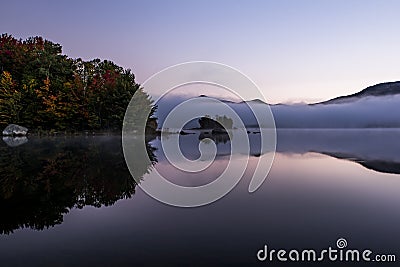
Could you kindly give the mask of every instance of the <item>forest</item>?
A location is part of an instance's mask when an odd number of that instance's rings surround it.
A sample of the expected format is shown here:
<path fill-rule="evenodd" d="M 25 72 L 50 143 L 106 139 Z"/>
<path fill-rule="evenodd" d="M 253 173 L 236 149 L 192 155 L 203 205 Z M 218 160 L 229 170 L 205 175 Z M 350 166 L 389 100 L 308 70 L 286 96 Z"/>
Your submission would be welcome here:
<path fill-rule="evenodd" d="M 126 108 L 134 93 L 141 94 L 140 101 L 135 101 L 135 110 L 146 110 L 152 106 L 152 100 L 135 81 L 135 76 L 130 69 L 125 69 L 108 60 L 93 59 L 88 61 L 70 58 L 62 53 L 62 46 L 45 39 L 39 36 L 27 38 L 26 40 L 18 39 L 8 34 L 2 34 L 0 38 L 0 128 L 12 123 L 28 127 L 32 132 L 39 131 L 74 131 L 93 130 L 116 131 L 121 130 Z"/>

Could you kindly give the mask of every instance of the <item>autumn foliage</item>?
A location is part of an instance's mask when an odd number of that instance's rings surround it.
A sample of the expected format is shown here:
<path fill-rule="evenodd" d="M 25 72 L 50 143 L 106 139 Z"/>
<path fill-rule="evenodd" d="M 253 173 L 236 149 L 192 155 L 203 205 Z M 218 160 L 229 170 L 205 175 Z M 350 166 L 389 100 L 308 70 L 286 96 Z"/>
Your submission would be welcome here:
<path fill-rule="evenodd" d="M 123 68 L 110 61 L 97 59 L 86 61 L 79 59 L 72 59 L 62 53 L 61 45 L 45 40 L 41 37 L 32 37 L 25 40 L 19 40 L 7 34 L 2 34 L 0 38 L 0 127 L 12 123 L 20 124 L 31 129 L 56 130 L 88 130 L 92 129 L 111 130 L 117 130 L 121 129 L 126 108 L 134 93 L 143 94 L 142 101 L 137 105 L 150 106 L 152 102 L 135 81 L 135 77 L 131 70 Z"/>

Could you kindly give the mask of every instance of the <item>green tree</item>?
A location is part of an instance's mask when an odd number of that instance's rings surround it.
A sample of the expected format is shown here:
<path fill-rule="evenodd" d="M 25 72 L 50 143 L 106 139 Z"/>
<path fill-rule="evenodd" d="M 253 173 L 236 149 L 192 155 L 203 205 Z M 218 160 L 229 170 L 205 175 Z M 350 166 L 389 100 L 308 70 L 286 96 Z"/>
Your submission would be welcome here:
<path fill-rule="evenodd" d="M 21 92 L 17 90 L 14 82 L 10 73 L 6 71 L 3 71 L 0 77 L 0 123 L 2 124 L 15 123 L 19 123 L 20 119 L 20 113 L 22 109 L 21 100 Z"/>
<path fill-rule="evenodd" d="M 141 95 L 143 102 L 137 103 L 138 116 L 142 116 L 144 108 L 152 109 L 152 103 L 147 95 L 140 89 L 140 85 L 135 82 L 135 77 L 131 70 L 123 68 L 110 61 L 97 59 L 86 61 L 79 59 L 73 60 L 62 54 L 62 46 L 39 37 L 32 37 L 25 40 L 18 40 L 7 34 L 2 34 L 0 38 L 0 67 L 2 80 L 0 98 L 2 105 L 0 109 L 0 127 L 10 123 L 19 123 L 31 128 L 70 130 L 98 129 L 109 130 L 117 130 L 121 129 L 125 111 L 133 95 L 137 92 Z"/>

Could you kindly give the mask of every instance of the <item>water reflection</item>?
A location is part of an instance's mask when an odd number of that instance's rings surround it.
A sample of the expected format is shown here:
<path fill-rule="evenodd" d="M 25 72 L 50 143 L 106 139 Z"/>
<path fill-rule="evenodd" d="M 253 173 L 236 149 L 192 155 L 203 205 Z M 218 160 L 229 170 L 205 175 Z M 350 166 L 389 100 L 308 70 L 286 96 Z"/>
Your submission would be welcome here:
<path fill-rule="evenodd" d="M 400 129 L 342 129 L 308 130 L 292 130 L 288 129 L 278 131 L 277 151 L 283 153 L 300 153 L 315 152 L 333 157 L 338 159 L 342 159 L 354 162 L 368 169 L 383 173 L 400 174 L 400 144 L 398 141 L 400 137 Z"/>
<path fill-rule="evenodd" d="M 198 139 L 201 141 L 207 142 L 211 140 L 215 142 L 218 145 L 220 143 L 226 144 L 229 140 L 230 142 L 229 135 L 226 133 L 213 133 L 210 131 L 204 131 L 200 132 Z"/>
<path fill-rule="evenodd" d="M 304 154 L 308 152 L 313 152 L 330 156 L 336 158 L 354 162 L 368 169 L 384 173 L 400 174 L 400 144 L 398 141 L 400 137 L 400 129 L 279 129 L 277 132 L 277 152 L 288 154 Z M 217 156 L 229 155 L 231 153 L 229 136 L 226 134 L 213 134 L 209 132 L 199 132 L 198 139 L 206 142 L 212 140 L 217 144 L 218 149 Z M 261 151 L 261 138 L 257 131 L 251 129 L 247 131 L 250 142 L 250 155 L 258 157 L 270 151 Z M 192 158 L 200 156 L 199 151 L 192 148 L 197 146 L 195 136 L 181 136 L 182 141 L 180 143 L 186 155 L 194 154 Z M 235 138 L 235 132 L 232 136 Z"/>
<path fill-rule="evenodd" d="M 122 152 L 121 137 L 102 136 L 93 138 L 89 137 L 50 138 L 42 139 L 33 138 L 26 144 L 16 147 L 10 147 L 5 144 L 0 145 L 0 211 L 2 215 L 0 222 L 0 232 L 7 235 L 17 229 L 27 227 L 32 229 L 41 230 L 62 223 L 64 214 L 68 213 L 71 208 L 82 208 L 87 205 L 98 207 L 112 205 L 119 199 L 130 198 L 135 192 L 136 183 L 127 169 Z M 154 155 L 154 148 L 147 142 L 147 150 L 152 160 L 150 165 L 138 164 L 141 168 L 134 169 L 134 175 L 140 177 L 149 172 L 156 159 Z M 135 141 L 131 145 L 136 146 Z"/>
<path fill-rule="evenodd" d="M 24 144 L 28 142 L 28 138 L 25 136 L 19 137 L 15 137 L 5 136 L 4 135 L 3 140 L 9 147 L 16 147 Z"/>
<path fill-rule="evenodd" d="M 227 163 L 227 157 L 231 152 L 229 136 L 225 134 L 213 134 L 194 130 L 192 134 L 179 136 L 181 148 L 184 155 L 191 159 L 200 157 L 198 146 L 200 142 L 215 142 L 217 147 L 217 157 L 215 163 L 202 175 L 183 181 L 182 177 L 188 178 L 188 173 L 173 171 L 163 154 L 159 139 L 149 138 L 146 143 L 146 151 L 139 151 L 141 138 L 132 138 L 130 147 L 135 154 L 135 167 L 132 171 L 133 179 L 126 165 L 123 155 L 120 136 L 112 136 L 53 138 L 38 139 L 33 137 L 27 142 L 15 148 L 4 143 L 0 144 L 0 211 L 2 215 L 0 221 L 0 233 L 8 234 L 19 228 L 29 228 L 40 230 L 62 223 L 64 215 L 74 208 L 82 208 L 87 205 L 97 207 L 113 205 L 118 200 L 132 197 L 135 192 L 137 181 L 150 172 L 157 161 L 161 161 L 157 167 L 160 172 L 173 174 L 172 181 L 186 185 L 195 186 L 208 183 L 222 172 Z M 400 174 L 400 143 L 396 141 L 400 138 L 400 130 L 393 129 L 383 130 L 290 130 L 278 130 L 277 152 L 284 154 L 305 154 L 309 152 L 315 152 L 358 163 L 364 167 L 378 172 Z M 256 132 L 251 130 L 248 134 L 250 141 L 250 154 L 262 161 L 262 155 L 270 151 L 260 151 L 260 135 Z M 142 154 L 149 153 L 150 161 Z"/>

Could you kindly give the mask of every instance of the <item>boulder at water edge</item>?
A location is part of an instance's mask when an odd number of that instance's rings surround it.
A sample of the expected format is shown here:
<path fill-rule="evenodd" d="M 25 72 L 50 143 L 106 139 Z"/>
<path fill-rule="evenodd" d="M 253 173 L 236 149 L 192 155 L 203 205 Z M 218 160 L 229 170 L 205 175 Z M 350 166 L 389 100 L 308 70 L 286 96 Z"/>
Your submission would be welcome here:
<path fill-rule="evenodd" d="M 10 124 L 2 131 L 3 136 L 23 136 L 27 135 L 28 131 L 28 129 L 24 127 L 14 124 Z"/>

